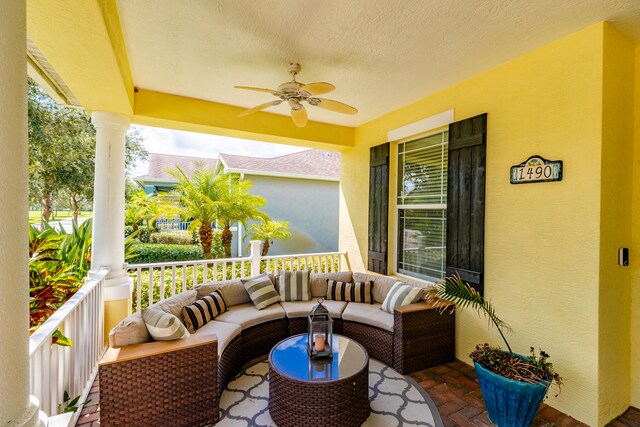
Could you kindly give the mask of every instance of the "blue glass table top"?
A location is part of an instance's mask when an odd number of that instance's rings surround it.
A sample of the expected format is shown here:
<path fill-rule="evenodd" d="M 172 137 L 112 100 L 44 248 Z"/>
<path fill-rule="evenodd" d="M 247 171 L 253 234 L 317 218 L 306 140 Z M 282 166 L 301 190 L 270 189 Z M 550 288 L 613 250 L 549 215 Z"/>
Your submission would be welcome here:
<path fill-rule="evenodd" d="M 333 335 L 332 345 L 333 355 L 332 359 L 321 359 L 311 360 L 307 351 L 307 334 L 301 334 L 287 338 L 276 345 L 272 350 L 269 357 L 272 367 L 282 374 L 297 380 L 312 382 L 326 382 L 338 380 L 350 377 L 360 372 L 368 362 L 368 355 L 366 351 L 359 343 L 340 335 Z"/>

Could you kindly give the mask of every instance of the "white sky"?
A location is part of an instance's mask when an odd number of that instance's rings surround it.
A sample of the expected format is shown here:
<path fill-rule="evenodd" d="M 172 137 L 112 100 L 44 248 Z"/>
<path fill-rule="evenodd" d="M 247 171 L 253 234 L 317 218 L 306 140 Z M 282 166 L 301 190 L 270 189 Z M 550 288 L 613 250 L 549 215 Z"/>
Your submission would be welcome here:
<path fill-rule="evenodd" d="M 135 125 L 145 138 L 144 144 L 149 152 L 209 158 L 216 158 L 220 153 L 269 158 L 306 150 L 305 148 L 262 142 L 205 134 Z M 146 174 L 148 170 L 148 162 L 137 164 L 131 175 L 135 177 Z"/>

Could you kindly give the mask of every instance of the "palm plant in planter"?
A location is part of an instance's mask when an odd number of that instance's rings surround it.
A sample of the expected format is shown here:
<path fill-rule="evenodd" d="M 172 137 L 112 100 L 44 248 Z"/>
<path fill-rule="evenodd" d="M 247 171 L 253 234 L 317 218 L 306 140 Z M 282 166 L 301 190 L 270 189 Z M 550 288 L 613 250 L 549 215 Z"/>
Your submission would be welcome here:
<path fill-rule="evenodd" d="M 509 351 L 504 351 L 497 347 L 493 347 L 487 344 L 478 344 L 471 355 L 490 420 L 501 427 L 525 427 L 531 424 L 551 384 L 555 382 L 559 388 L 563 380 L 548 360 L 549 355 L 541 350 L 537 355 L 532 346 L 528 357 L 513 352 L 504 334 L 512 329 L 496 315 L 494 306 L 469 285 L 463 282 L 459 276 L 452 276 L 434 286 L 429 292 L 429 298 L 439 298 L 453 302 L 461 309 L 467 307 L 474 309 L 479 315 L 486 318 L 498 331 Z"/>

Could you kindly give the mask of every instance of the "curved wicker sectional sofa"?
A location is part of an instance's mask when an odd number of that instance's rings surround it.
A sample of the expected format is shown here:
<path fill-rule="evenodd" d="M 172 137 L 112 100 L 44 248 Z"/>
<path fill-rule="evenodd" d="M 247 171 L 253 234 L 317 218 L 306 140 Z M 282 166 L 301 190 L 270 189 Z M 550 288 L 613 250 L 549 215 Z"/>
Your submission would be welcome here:
<path fill-rule="evenodd" d="M 373 304 L 326 300 L 325 304 L 334 320 L 334 332 L 351 338 L 362 344 L 372 357 L 404 374 L 454 360 L 455 356 L 455 317 L 452 311 L 423 301 L 396 308 L 394 314 L 381 311 L 380 306 L 391 287 L 398 279 L 385 276 L 347 272 L 311 274 L 311 301 L 279 302 L 259 311 L 254 307 L 240 280 L 208 283 L 158 303 L 154 307 L 179 315 L 181 308 L 217 289 L 221 291 L 229 309 L 205 325 L 189 338 L 172 342 L 153 343 L 139 314 L 134 314 L 118 324 L 109 334 L 110 349 L 100 366 L 101 404 L 101 424 L 106 425 L 123 425 L 121 421 L 134 425 L 138 420 L 166 422 L 167 418 L 158 418 L 158 413 L 143 415 L 140 408 L 132 408 L 131 402 L 122 402 L 123 398 L 135 384 L 124 384 L 121 378 L 115 383 L 105 377 L 115 374 L 115 365 L 131 362 L 132 358 L 174 353 L 174 363 L 179 364 L 184 360 L 194 361 L 185 355 L 189 352 L 201 351 L 204 344 L 217 346 L 217 360 L 213 359 L 217 372 L 214 397 L 215 419 L 202 419 L 202 425 L 217 421 L 218 400 L 225 387 L 247 362 L 268 354 L 272 347 L 285 337 L 307 332 L 307 316 L 319 297 L 325 297 L 328 279 L 339 281 L 372 281 Z M 148 382 L 149 371 L 155 363 L 150 359 L 145 363 L 132 366 L 134 370 L 146 366 L 140 374 Z M 163 377 L 156 388 L 182 387 L 179 378 L 170 384 Z M 135 382 L 136 372 L 122 373 L 123 365 L 118 367 L 118 375 Z M 188 406 L 182 398 L 180 410 L 189 413 Z M 197 420 L 190 419 L 188 425 L 200 425 Z M 163 350 L 146 350 L 154 345 Z M 136 357 L 121 356 L 132 352 Z M 164 376 L 172 379 L 172 374 L 168 373 Z"/>

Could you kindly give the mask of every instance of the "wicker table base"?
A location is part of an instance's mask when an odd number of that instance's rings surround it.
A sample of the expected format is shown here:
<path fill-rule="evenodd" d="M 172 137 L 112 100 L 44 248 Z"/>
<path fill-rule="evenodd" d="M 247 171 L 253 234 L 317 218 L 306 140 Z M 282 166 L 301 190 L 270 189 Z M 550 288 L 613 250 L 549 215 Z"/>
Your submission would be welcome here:
<path fill-rule="evenodd" d="M 365 352 L 366 361 L 362 369 L 350 376 L 342 379 L 331 381 L 303 381 L 292 378 L 280 372 L 274 365 L 270 355 L 269 362 L 269 409 L 272 420 L 280 427 L 310 427 L 315 426 L 334 427 L 359 426 L 369 417 L 370 409 L 368 391 L 368 378 L 369 364 L 368 357 Z"/>

